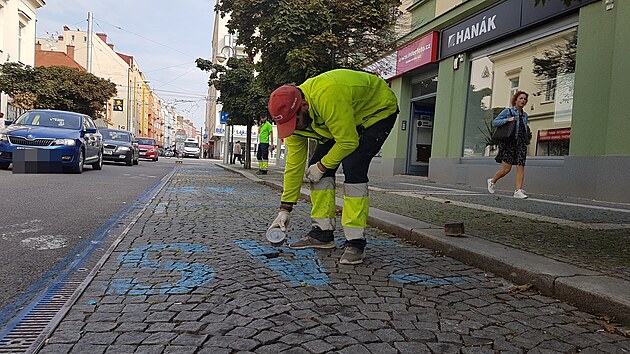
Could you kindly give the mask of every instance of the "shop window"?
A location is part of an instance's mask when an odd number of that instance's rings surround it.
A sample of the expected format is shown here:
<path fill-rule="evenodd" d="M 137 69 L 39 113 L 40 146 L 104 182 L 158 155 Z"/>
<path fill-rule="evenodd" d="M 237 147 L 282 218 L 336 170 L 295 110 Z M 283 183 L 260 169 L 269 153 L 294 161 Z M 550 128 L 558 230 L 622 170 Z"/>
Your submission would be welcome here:
<path fill-rule="evenodd" d="M 517 47 L 473 59 L 471 63 L 471 73 L 465 120 L 465 132 L 462 156 L 486 156 L 496 150 L 486 148 L 496 144 L 491 138 L 492 131 L 491 120 L 509 105 L 512 96 L 518 89 L 529 93 L 529 100 L 525 110 L 529 117 L 529 124 L 534 136 L 528 150 L 528 155 L 551 156 L 568 155 L 568 140 L 561 142 L 556 141 L 539 144 L 537 133 L 557 129 L 570 129 L 573 103 L 573 92 L 577 38 L 577 28 L 572 28 Z"/>

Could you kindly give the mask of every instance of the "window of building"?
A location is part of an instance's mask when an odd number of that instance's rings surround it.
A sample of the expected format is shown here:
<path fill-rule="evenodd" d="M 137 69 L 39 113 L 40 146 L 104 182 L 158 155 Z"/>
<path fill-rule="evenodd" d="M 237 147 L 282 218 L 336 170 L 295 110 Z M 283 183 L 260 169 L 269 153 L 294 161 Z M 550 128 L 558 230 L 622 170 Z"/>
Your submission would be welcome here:
<path fill-rule="evenodd" d="M 516 77 L 509 80 L 510 82 L 510 93 L 509 97 L 512 97 L 518 89 L 519 87 L 519 77 Z"/>
<path fill-rule="evenodd" d="M 546 81 L 545 94 L 544 102 L 550 102 L 555 100 L 556 84 L 556 79 L 555 77 Z"/>
<path fill-rule="evenodd" d="M 22 62 L 23 56 L 23 39 L 25 26 L 26 25 L 21 22 L 20 21 L 18 25 L 17 48 L 18 62 Z"/>
<path fill-rule="evenodd" d="M 529 93 L 529 99 L 524 111 L 528 114 L 530 127 L 533 137 L 527 154 L 533 156 L 568 155 L 569 135 L 563 136 L 562 142 L 541 139 L 548 141 L 539 145 L 540 132 L 570 129 L 573 103 L 573 89 L 578 29 L 574 27 L 536 40 L 526 44 L 494 53 L 474 58 L 471 62 L 471 73 L 466 110 L 464 143 L 462 156 L 489 156 L 496 150 L 486 148 L 493 145 L 491 121 L 505 108 L 510 105 L 512 95 L 519 89 Z"/>

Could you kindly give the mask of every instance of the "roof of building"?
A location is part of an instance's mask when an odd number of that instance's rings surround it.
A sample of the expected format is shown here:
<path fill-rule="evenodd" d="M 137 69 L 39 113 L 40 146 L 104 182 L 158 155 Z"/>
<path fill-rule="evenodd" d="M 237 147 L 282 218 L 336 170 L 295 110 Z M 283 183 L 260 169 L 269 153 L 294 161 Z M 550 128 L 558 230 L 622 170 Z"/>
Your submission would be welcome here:
<path fill-rule="evenodd" d="M 85 72 L 87 70 L 84 68 L 74 60 L 70 58 L 67 54 L 63 52 L 43 51 L 36 51 L 35 56 L 35 66 L 38 67 L 63 66 L 67 67 L 76 68 L 80 70 Z"/>

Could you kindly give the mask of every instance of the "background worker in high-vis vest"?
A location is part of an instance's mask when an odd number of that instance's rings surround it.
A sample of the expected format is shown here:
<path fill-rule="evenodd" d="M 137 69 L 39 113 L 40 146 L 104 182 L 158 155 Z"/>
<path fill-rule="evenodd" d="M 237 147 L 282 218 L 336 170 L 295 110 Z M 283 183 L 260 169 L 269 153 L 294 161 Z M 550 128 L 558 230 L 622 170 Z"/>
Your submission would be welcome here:
<path fill-rule="evenodd" d="M 367 224 L 369 206 L 368 197 L 368 171 L 371 160 L 378 152 L 391 131 L 398 114 L 397 99 L 384 80 L 368 73 L 343 69 L 335 69 L 309 79 L 299 86 L 285 85 L 278 88 L 271 94 L 268 106 L 269 112 L 277 125 L 279 138 L 284 138 L 288 149 L 284 177 L 284 190 L 282 195 L 279 214 L 270 226 L 285 231 L 290 219 L 290 213 L 298 198 L 304 176 L 311 184 L 311 196 L 312 206 L 311 215 L 312 229 L 301 239 L 288 245 L 294 249 L 317 248 L 335 248 L 333 232 L 336 228 L 335 173 L 339 165 L 343 164 L 344 182 L 344 203 L 341 221 L 346 239 L 344 252 L 340 260 L 340 264 L 359 264 L 363 262 L 366 243 L 364 232 Z M 308 138 L 316 139 L 318 144 L 305 172 L 308 149 Z"/>
<path fill-rule="evenodd" d="M 273 151 L 274 147 L 273 140 L 273 128 L 271 124 L 267 119 L 267 115 L 260 118 L 260 124 L 258 130 L 259 143 L 257 153 L 257 157 L 259 168 L 257 172 L 258 175 L 266 175 L 268 171 L 269 151 Z"/>

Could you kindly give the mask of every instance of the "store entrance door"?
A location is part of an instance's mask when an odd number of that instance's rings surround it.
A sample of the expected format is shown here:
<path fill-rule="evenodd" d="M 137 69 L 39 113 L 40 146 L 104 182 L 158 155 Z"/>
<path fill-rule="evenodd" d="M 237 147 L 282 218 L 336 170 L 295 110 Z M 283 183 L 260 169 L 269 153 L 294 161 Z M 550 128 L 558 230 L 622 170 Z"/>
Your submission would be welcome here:
<path fill-rule="evenodd" d="M 411 175 L 428 176 L 429 160 L 431 156 L 431 152 L 435 106 L 437 87 L 437 76 L 431 76 L 413 85 L 412 90 L 414 97 L 411 101 L 410 133 L 409 136 L 406 173 Z"/>

